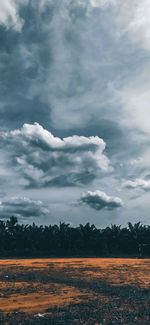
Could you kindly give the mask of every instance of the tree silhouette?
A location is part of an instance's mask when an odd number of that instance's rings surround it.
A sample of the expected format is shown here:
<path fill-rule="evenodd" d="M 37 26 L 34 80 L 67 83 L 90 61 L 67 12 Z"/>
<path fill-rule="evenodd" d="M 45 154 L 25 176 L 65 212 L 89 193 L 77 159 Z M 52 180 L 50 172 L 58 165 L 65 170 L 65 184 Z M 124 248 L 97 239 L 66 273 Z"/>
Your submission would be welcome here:
<path fill-rule="evenodd" d="M 61 256 L 100 256 L 137 257 L 150 256 L 150 226 L 140 224 L 140 222 L 133 224 L 129 222 L 127 227 L 121 228 L 121 226 L 116 225 L 112 225 L 103 229 L 97 229 L 94 224 L 87 223 L 84 225 L 81 224 L 77 227 L 71 227 L 70 225 L 63 222 L 58 225 L 38 226 L 34 223 L 30 225 L 19 224 L 16 217 L 13 216 L 7 221 L 0 220 L 0 257 L 14 257 L 12 256 L 24 257 Z"/>

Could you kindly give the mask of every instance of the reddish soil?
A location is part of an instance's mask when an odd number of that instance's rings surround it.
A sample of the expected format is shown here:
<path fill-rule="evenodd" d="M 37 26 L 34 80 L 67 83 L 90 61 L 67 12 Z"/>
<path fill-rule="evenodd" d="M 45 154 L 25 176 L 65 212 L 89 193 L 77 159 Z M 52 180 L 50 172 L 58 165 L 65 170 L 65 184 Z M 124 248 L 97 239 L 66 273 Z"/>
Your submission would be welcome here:
<path fill-rule="evenodd" d="M 106 324 L 122 325 L 141 324 L 146 325 L 150 324 L 150 260 L 146 259 L 132 259 L 78 258 L 72 259 L 14 259 L 0 260 L 0 324 L 62 324 L 89 324 L 93 325 Z"/>

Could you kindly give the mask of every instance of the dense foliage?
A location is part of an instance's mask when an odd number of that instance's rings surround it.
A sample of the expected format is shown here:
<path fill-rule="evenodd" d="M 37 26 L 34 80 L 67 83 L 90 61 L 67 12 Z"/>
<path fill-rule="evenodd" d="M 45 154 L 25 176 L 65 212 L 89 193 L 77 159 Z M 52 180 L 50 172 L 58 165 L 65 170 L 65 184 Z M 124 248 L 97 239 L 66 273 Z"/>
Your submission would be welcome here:
<path fill-rule="evenodd" d="M 150 226 L 143 225 L 139 222 L 133 225 L 129 222 L 127 228 L 121 228 L 121 226 L 113 225 L 104 229 L 97 229 L 95 226 L 88 223 L 85 226 L 81 225 L 75 228 L 70 226 L 69 224 L 61 223 L 58 225 L 38 226 L 34 223 L 30 225 L 19 224 L 16 217 L 11 217 L 10 220 L 4 221 L 0 220 L 0 257 L 23 257 L 60 256 L 114 256 L 122 257 L 135 256 L 139 257 L 146 256 L 150 256 Z"/>

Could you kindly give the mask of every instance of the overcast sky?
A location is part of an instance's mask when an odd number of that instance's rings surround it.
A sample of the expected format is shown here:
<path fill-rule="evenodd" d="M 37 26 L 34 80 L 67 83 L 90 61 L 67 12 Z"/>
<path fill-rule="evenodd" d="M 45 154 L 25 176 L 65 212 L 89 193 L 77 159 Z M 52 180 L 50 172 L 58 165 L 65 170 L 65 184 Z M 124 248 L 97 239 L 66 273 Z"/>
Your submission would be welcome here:
<path fill-rule="evenodd" d="M 39 224 L 57 223 L 63 221 L 74 225 L 89 222 L 102 227 L 114 223 L 126 226 L 128 221 L 149 224 L 150 198 L 150 53 L 150 0 L 75 0 L 0 0 L 0 165 L 0 218 L 6 218 L 16 214 L 20 222 L 35 222 Z"/>

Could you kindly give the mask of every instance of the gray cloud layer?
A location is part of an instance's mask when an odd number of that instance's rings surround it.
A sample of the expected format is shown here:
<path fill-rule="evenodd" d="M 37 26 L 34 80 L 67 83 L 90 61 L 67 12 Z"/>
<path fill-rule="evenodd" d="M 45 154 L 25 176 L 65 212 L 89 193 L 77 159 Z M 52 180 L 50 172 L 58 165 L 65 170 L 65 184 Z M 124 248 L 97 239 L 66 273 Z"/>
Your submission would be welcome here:
<path fill-rule="evenodd" d="M 76 1 L 69 0 L 55 1 L 36 1 L 2 0 L 0 21 L 1 25 L 1 47 L 0 58 L 2 63 L 0 70 L 2 76 L 1 101 L 0 115 L 2 120 L 16 124 L 43 120 L 45 127 L 47 122 L 57 129 L 68 129 L 87 126 L 105 119 L 119 124 L 123 127 L 136 128 L 136 132 L 142 128 L 140 106 L 147 113 L 148 91 L 142 87 L 145 76 L 144 71 L 148 69 L 146 54 L 143 49 L 149 51 L 147 37 L 149 29 L 148 17 L 149 8 L 147 0 L 142 1 L 142 4 L 138 4 L 135 0 L 131 2 L 127 0 L 125 4 L 118 0 L 99 1 L 94 0 Z M 140 68 L 139 63 L 140 59 L 146 64 Z M 131 111 L 130 106 L 140 105 Z M 42 109 L 46 114 L 40 114 Z M 30 112 L 32 106 L 32 117 Z"/>
<path fill-rule="evenodd" d="M 41 217 L 47 214 L 48 214 L 48 210 L 46 206 L 39 200 L 32 200 L 28 198 L 24 197 L 14 197 L 1 201 L 0 204 L 0 218 L 8 218 L 14 215 L 19 218 L 21 217 L 25 218 L 36 217 Z"/>
<path fill-rule="evenodd" d="M 123 206 L 123 203 L 121 199 L 117 197 L 113 197 L 109 196 L 105 193 L 101 191 L 97 190 L 95 192 L 89 191 L 87 193 L 83 193 L 81 198 L 80 199 L 80 203 L 83 204 L 89 205 L 92 208 L 96 210 L 101 210 L 103 209 L 112 210 Z"/>

